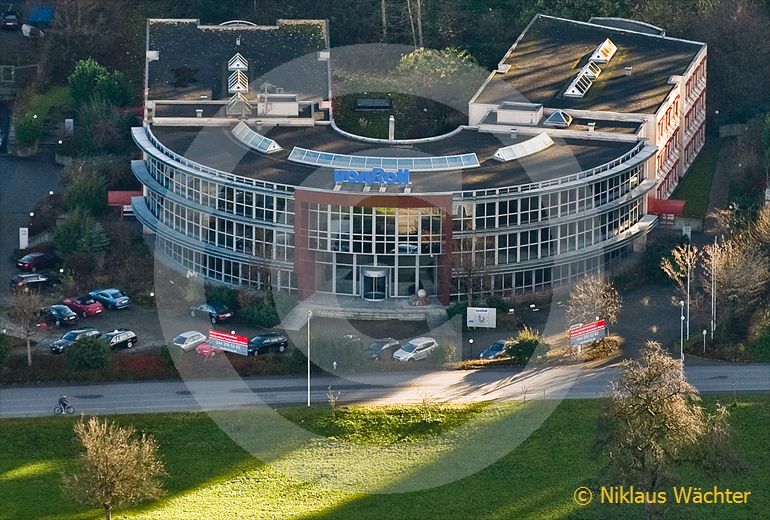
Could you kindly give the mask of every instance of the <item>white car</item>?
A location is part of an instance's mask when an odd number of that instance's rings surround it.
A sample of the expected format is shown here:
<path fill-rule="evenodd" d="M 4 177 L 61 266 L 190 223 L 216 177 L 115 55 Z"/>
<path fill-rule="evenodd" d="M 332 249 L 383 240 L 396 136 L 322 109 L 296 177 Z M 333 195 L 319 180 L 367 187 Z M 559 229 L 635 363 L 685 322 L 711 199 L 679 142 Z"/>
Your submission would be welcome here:
<path fill-rule="evenodd" d="M 418 337 L 408 342 L 393 354 L 393 359 L 395 360 L 404 362 L 422 360 L 427 358 L 428 354 L 433 350 L 438 347 L 437 341 L 435 339 L 428 337 Z"/>
<path fill-rule="evenodd" d="M 199 345 L 205 342 L 207 339 L 206 335 L 198 331 L 189 331 L 179 334 L 173 341 L 173 345 L 185 351 L 193 350 Z"/>

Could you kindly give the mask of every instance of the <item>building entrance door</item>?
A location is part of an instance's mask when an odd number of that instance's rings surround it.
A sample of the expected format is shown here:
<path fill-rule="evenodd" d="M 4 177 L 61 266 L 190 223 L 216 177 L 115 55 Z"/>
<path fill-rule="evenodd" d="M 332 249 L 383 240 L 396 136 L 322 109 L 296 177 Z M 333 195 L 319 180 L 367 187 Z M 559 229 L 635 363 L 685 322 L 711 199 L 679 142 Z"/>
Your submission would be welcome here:
<path fill-rule="evenodd" d="M 390 288 L 389 270 L 380 268 L 362 268 L 360 278 L 361 295 L 362 299 L 369 301 L 382 301 L 387 299 Z"/>

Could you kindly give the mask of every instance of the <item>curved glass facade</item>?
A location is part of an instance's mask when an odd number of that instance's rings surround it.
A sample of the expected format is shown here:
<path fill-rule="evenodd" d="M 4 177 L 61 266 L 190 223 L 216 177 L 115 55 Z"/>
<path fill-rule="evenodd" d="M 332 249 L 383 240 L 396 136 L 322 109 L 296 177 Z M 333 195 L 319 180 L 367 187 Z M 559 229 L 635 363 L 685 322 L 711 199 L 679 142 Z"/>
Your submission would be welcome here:
<path fill-rule="evenodd" d="M 310 291 L 360 296 L 364 288 L 362 270 L 370 268 L 386 269 L 388 297 L 410 297 L 422 288 L 431 296 L 442 295 L 440 270 L 442 261 L 452 278 L 444 293 L 455 301 L 471 290 L 476 294 L 503 294 L 538 290 L 595 270 L 628 252 L 633 240 L 646 233 L 651 224 L 644 216 L 644 197 L 654 184 L 643 180 L 645 156 L 617 164 L 590 177 L 561 184 L 550 181 L 542 189 L 454 192 L 448 207 L 414 202 L 421 194 L 400 194 L 392 198 L 402 200 L 394 205 L 349 203 L 344 195 L 327 191 L 315 193 L 303 189 L 304 206 L 299 213 L 295 188 L 242 178 L 194 164 L 167 150 L 142 129 L 134 129 L 134 137 L 145 158 L 131 165 L 145 188 L 144 202 L 134 207 L 138 219 L 158 235 L 157 245 L 171 260 L 210 279 L 233 285 L 270 283 L 274 288 L 301 292 L 299 257 L 312 267 Z"/>

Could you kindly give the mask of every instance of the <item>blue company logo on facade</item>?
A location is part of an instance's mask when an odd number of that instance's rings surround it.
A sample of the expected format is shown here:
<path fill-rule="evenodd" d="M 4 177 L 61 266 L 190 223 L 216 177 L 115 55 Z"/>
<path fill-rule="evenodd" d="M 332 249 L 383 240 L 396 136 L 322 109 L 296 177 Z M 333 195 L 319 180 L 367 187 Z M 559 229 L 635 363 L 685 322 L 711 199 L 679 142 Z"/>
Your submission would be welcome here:
<path fill-rule="evenodd" d="M 410 181 L 410 170 L 406 169 L 399 169 L 395 171 L 387 171 L 381 168 L 374 168 L 370 170 L 356 170 L 334 169 L 334 183 L 356 183 L 389 185 L 408 185 Z"/>

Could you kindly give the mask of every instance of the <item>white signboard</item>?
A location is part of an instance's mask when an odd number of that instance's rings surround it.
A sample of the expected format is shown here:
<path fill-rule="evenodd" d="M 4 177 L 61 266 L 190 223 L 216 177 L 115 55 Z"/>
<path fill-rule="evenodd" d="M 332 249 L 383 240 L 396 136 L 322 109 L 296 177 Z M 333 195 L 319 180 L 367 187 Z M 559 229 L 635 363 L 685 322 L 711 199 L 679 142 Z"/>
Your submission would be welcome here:
<path fill-rule="evenodd" d="M 19 249 L 27 249 L 29 236 L 28 229 L 27 227 L 19 227 Z"/>
<path fill-rule="evenodd" d="M 688 225 L 683 225 L 682 232 L 683 236 L 687 237 L 688 241 L 691 241 L 692 237 L 692 226 Z"/>
<path fill-rule="evenodd" d="M 496 308 L 490 308 L 468 307 L 467 312 L 466 323 L 468 328 L 496 328 Z"/>

